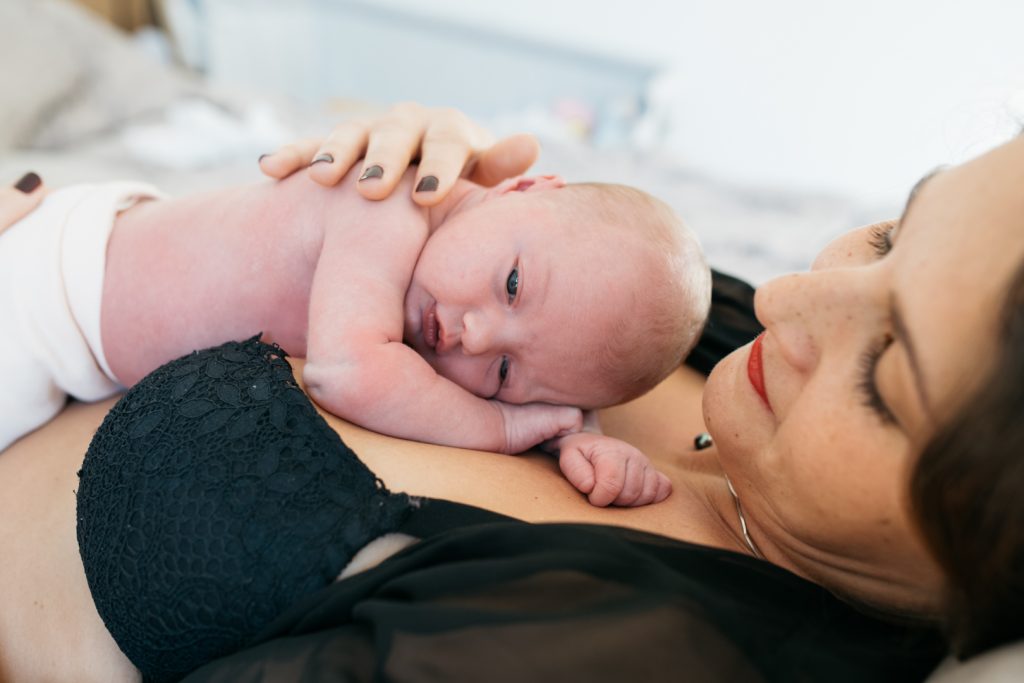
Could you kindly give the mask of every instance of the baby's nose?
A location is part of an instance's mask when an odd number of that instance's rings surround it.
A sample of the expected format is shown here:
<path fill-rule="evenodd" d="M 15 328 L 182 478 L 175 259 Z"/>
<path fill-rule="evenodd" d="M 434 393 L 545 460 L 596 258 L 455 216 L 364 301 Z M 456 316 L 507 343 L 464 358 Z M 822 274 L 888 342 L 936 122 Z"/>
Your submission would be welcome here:
<path fill-rule="evenodd" d="M 463 322 L 461 334 L 461 342 L 464 353 L 468 355 L 479 355 L 488 351 L 492 344 L 492 333 L 491 328 L 484 316 L 469 311 L 463 317 Z"/>

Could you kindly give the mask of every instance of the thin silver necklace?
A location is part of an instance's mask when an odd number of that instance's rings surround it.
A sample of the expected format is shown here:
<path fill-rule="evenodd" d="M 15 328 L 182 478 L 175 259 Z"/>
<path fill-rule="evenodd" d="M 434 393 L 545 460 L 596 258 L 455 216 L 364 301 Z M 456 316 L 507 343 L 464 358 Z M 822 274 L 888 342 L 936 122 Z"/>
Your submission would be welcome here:
<path fill-rule="evenodd" d="M 725 475 L 725 479 L 729 491 L 734 501 L 741 528 L 743 538 L 748 548 L 755 557 L 759 559 L 764 559 L 764 557 L 750 536 L 747 525 L 738 496 L 732 484 L 727 475 Z M 703 431 L 694 438 L 694 445 L 696 450 L 701 450 L 713 446 L 713 441 L 709 433 Z"/>
<path fill-rule="evenodd" d="M 747 546 L 754 556 L 759 559 L 765 559 L 750 536 L 747 525 L 738 496 L 732 484 L 726 474 L 725 479 L 728 489 L 734 500 L 741 527 L 742 534 Z"/>

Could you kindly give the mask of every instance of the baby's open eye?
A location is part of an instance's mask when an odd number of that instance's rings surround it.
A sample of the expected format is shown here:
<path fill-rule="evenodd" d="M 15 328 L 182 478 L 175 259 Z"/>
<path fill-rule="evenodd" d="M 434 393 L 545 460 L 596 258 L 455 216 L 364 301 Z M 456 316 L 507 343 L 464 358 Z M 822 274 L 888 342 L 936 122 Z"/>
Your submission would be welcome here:
<path fill-rule="evenodd" d="M 510 303 L 514 301 L 518 293 L 519 277 L 518 267 L 513 267 L 506 281 L 506 290 Z"/>
<path fill-rule="evenodd" d="M 500 385 L 503 385 L 507 377 L 510 362 L 508 356 L 503 356 L 500 364 L 499 371 L 499 375 Z"/>

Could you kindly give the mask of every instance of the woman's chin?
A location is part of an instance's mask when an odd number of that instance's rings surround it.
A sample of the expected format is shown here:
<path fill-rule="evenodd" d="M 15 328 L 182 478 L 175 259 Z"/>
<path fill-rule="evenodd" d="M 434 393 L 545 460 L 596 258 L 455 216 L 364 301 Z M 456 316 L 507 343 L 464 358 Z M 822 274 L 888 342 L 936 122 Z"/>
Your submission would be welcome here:
<path fill-rule="evenodd" d="M 755 391 L 747 376 L 746 363 L 749 346 L 744 346 L 728 355 L 714 367 L 706 382 L 702 399 L 704 421 L 718 448 L 719 454 L 737 451 L 749 452 L 758 448 L 760 442 L 768 442 L 775 427 L 765 419 L 771 414 L 765 410 L 760 397 Z"/>

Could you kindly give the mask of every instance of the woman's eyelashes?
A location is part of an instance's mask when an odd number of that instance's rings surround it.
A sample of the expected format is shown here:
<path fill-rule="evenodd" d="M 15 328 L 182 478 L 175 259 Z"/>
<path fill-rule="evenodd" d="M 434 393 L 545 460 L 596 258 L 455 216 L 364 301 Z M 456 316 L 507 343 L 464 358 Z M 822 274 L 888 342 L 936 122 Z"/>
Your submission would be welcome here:
<path fill-rule="evenodd" d="M 893 245 L 892 236 L 897 224 L 894 222 L 890 222 L 876 225 L 872 227 L 869 232 L 868 242 L 872 247 L 879 258 L 886 256 L 892 249 Z"/>
<path fill-rule="evenodd" d="M 883 353 L 892 344 L 893 339 L 889 334 L 884 339 L 870 348 L 861 356 L 859 365 L 860 377 L 858 387 L 864 399 L 864 404 L 871 409 L 881 420 L 885 425 L 894 425 L 898 422 L 895 417 L 884 401 L 879 391 L 875 377 L 879 361 Z"/>
<path fill-rule="evenodd" d="M 897 421 L 881 396 L 875 377 L 880 358 L 893 341 L 892 336 L 887 334 L 882 340 L 874 344 L 861 355 L 859 366 L 860 378 L 857 386 L 863 397 L 864 404 L 872 410 L 885 425 L 895 425 Z M 884 258 L 893 248 L 892 236 L 897 224 L 896 222 L 877 224 L 870 229 L 868 241 L 878 258 Z"/>
<path fill-rule="evenodd" d="M 514 302 L 518 294 L 519 288 L 519 272 L 518 265 L 513 267 L 506 280 L 505 287 L 506 293 L 510 304 Z"/>

